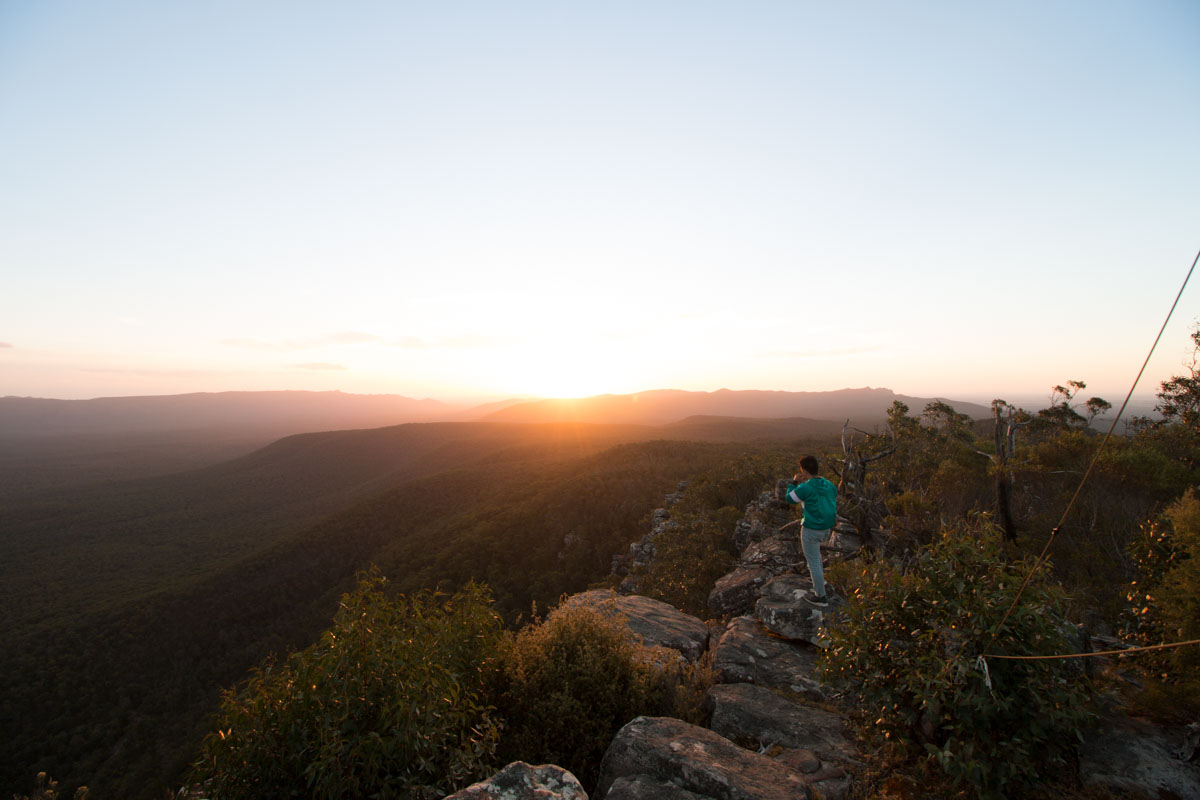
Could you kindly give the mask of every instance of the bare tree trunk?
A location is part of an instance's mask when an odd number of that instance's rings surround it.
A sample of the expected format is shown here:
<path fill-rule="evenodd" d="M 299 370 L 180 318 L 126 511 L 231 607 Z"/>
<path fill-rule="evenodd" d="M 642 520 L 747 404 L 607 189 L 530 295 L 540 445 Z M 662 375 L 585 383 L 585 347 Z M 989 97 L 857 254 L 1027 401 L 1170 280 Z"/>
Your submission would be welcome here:
<path fill-rule="evenodd" d="M 994 434 L 995 452 L 994 461 L 997 510 L 1005 541 L 1015 542 L 1017 533 L 1011 509 L 1011 492 L 1012 476 L 1009 462 L 1015 442 L 1015 429 L 1012 407 L 1001 401 L 992 401 L 995 425 Z M 1007 420 L 1003 414 L 1007 409 Z"/>

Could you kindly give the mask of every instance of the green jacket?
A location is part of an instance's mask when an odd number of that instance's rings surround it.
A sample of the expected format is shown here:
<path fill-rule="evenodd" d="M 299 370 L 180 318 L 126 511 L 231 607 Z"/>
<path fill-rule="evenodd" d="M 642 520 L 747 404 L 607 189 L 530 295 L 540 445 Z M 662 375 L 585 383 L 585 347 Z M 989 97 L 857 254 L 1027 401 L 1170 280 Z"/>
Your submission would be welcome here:
<path fill-rule="evenodd" d="M 785 494 L 786 501 L 792 504 L 803 504 L 803 526 L 815 530 L 831 530 L 836 523 L 836 507 L 837 487 L 824 477 L 816 476 L 803 483 L 797 484 L 789 482 Z"/>

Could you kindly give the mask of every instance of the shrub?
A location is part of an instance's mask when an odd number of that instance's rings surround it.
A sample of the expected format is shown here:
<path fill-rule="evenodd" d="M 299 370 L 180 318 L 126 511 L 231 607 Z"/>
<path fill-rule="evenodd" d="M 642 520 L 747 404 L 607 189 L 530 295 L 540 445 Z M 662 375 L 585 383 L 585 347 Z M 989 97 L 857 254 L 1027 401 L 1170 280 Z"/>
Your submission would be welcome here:
<path fill-rule="evenodd" d="M 656 555 L 640 574 L 640 593 L 667 603 L 695 616 L 707 614 L 707 597 L 714 583 L 729 570 L 734 559 L 729 544 L 732 532 L 741 515 L 735 508 L 727 507 L 711 513 L 699 514 L 678 511 L 672 520 L 673 524 L 664 529 L 655 539 Z"/>
<path fill-rule="evenodd" d="M 36 778 L 34 794 L 22 796 L 14 795 L 14 800 L 59 800 L 58 781 L 50 778 L 46 772 L 38 772 Z M 77 788 L 73 796 L 75 800 L 86 800 L 88 789 L 84 785 Z"/>
<path fill-rule="evenodd" d="M 449 598 L 428 593 L 390 599 L 384 595 L 384 580 L 375 572 L 361 576 L 357 589 L 343 597 L 332 628 L 314 645 L 289 657 L 285 664 L 262 666 L 239 690 L 226 693 L 220 710 L 219 729 L 206 737 L 196 776 L 216 798 L 348 797 L 437 798 L 491 772 L 499 728 L 495 713 L 484 704 L 485 667 L 499 635 L 499 623 L 486 590 L 473 585 Z"/>
<path fill-rule="evenodd" d="M 1130 604 L 1131 635 L 1139 644 L 1152 645 L 1200 639 L 1200 499 L 1193 490 L 1168 507 L 1159 519 L 1143 527 L 1140 535 L 1131 542 L 1130 553 L 1140 576 L 1131 585 L 1127 598 Z M 1193 645 L 1139 655 L 1137 662 L 1147 680 L 1146 691 L 1140 699 L 1145 706 L 1165 716 L 1192 719 L 1200 708 L 1200 646 Z"/>
<path fill-rule="evenodd" d="M 543 622 L 534 622 L 506 639 L 500 648 L 497 705 L 507 725 L 500 750 L 504 761 L 523 760 L 533 763 L 553 763 L 572 771 L 586 787 L 595 783 L 599 763 L 617 730 L 637 715 L 653 713 L 660 702 L 657 671 L 646 648 L 634 642 L 622 618 L 585 607 L 558 608 Z"/>
<path fill-rule="evenodd" d="M 922 766 L 930 760 L 957 786 L 968 787 L 980 796 L 995 796 L 1035 781 L 1045 769 L 1064 764 L 1087 716 L 1081 705 L 1088 694 L 1080 672 L 1069 660 L 1024 661 L 989 659 L 991 687 L 975 664 L 985 647 L 993 655 L 1047 655 L 1073 652 L 1070 627 L 1061 618 L 1062 593 L 1043 579 L 1033 579 L 992 645 L 989 639 L 1011 604 L 1029 565 L 1005 563 L 1000 556 L 1000 532 L 989 526 L 977 532 L 949 531 L 919 553 L 910 570 L 903 572 L 881 560 L 864 564 L 845 617 L 830 628 L 831 645 L 822 659 L 823 676 L 845 692 L 859 710 L 861 723 Z"/>

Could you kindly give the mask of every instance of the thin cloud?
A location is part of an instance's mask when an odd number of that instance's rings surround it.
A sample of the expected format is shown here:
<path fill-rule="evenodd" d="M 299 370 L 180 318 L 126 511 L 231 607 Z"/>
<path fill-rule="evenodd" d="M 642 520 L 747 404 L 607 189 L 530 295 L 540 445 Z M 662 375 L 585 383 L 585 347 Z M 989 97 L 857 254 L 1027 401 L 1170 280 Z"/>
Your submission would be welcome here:
<path fill-rule="evenodd" d="M 407 336 L 400 339 L 388 342 L 388 346 L 406 349 L 428 349 L 432 346 L 418 337 L 411 336 Z"/>
<path fill-rule="evenodd" d="M 346 331 L 332 334 L 315 341 L 319 344 L 354 344 L 375 342 L 380 341 L 380 337 L 365 332 Z"/>
<path fill-rule="evenodd" d="M 11 343 L 5 342 L 0 342 L 0 349 L 12 348 L 14 347 Z"/>
<path fill-rule="evenodd" d="M 131 369 L 127 368 L 116 368 L 88 367 L 79 369 L 80 372 L 95 374 L 109 374 L 132 375 L 148 377 L 187 378 L 201 377 L 224 376 L 234 375 L 238 373 L 226 370 L 204 370 L 200 369 L 188 370 Z"/>
<path fill-rule="evenodd" d="M 233 338 L 222 340 L 221 345 L 273 352 L 291 352 L 329 346 L 354 345 L 381 341 L 380 337 L 365 332 L 346 331 L 305 339 L 293 339 L 273 341 L 245 338 Z"/>
<path fill-rule="evenodd" d="M 323 362 L 311 362 L 309 363 L 301 363 L 288 365 L 290 368 L 317 371 L 342 371 L 347 369 L 345 365 Z"/>
<path fill-rule="evenodd" d="M 467 334 L 443 339 L 429 340 L 414 336 L 406 336 L 386 343 L 392 347 L 417 350 L 462 348 L 460 349 L 493 347 L 501 344 L 503 340 L 496 337 L 472 334 Z"/>
<path fill-rule="evenodd" d="M 837 348 L 796 351 L 774 351 L 759 353 L 756 357 L 767 358 L 779 358 L 798 359 L 821 358 L 857 355 L 885 350 L 882 345 L 861 347 Z"/>

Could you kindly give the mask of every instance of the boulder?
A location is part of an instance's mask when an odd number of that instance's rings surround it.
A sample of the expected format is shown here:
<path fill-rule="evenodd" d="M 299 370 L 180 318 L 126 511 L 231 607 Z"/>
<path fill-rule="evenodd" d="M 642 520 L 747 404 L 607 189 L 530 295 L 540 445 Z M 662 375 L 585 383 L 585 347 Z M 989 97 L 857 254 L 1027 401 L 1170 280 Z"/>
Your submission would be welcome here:
<path fill-rule="evenodd" d="M 557 766 L 547 765 L 534 766 L 519 760 L 508 765 L 487 780 L 479 782 L 448 796 L 445 800 L 588 800 L 587 794 L 573 774 Z"/>
<path fill-rule="evenodd" d="M 1175 731 L 1158 727 L 1141 720 L 1126 719 L 1108 721 L 1089 734 L 1079 748 L 1079 766 L 1084 786 L 1116 793 L 1129 793 L 1158 798 L 1179 798 L 1183 800 L 1200 800 L 1200 764 L 1187 759 L 1192 755 L 1189 747 L 1180 747 L 1187 741 L 1186 730 Z"/>
<path fill-rule="evenodd" d="M 724 617 L 748 613 L 754 606 L 762 586 L 776 574 L 764 567 L 739 567 L 717 580 L 707 599 L 708 608 L 717 616 Z"/>
<path fill-rule="evenodd" d="M 823 629 L 829 617 L 843 601 L 836 597 L 827 585 L 826 591 L 831 603 L 825 607 L 818 607 L 803 599 L 805 593 L 812 588 L 811 579 L 806 575 L 783 575 L 774 578 L 763 585 L 760 591 L 761 595 L 754 608 L 754 614 L 770 631 L 785 638 L 804 641 L 823 647 L 828 643 Z"/>
<path fill-rule="evenodd" d="M 758 498 L 747 505 L 744 516 L 736 525 L 732 537 L 735 551 L 741 553 L 753 542 L 760 541 L 776 533 L 780 527 L 792 521 L 795 517 L 794 507 L 775 499 L 774 492 L 762 492 Z"/>
<path fill-rule="evenodd" d="M 641 575 L 628 575 L 621 580 L 616 590 L 617 594 L 625 596 L 638 595 L 641 591 Z"/>
<path fill-rule="evenodd" d="M 706 796 L 702 796 L 669 782 L 658 780 L 645 775 L 623 776 L 614 780 L 606 796 L 607 800 L 709 800 Z"/>
<path fill-rule="evenodd" d="M 769 757 L 748 751 L 712 731 L 673 718 L 661 717 L 638 717 L 623 727 L 614 738 L 601 762 L 595 797 L 604 800 L 618 779 L 645 776 L 659 784 L 672 784 L 699 796 L 721 800 L 794 800 L 813 797 L 807 778 Z"/>
<path fill-rule="evenodd" d="M 739 560 L 739 567 L 763 567 L 778 575 L 793 571 L 799 565 L 804 564 L 804 557 L 798 536 L 790 536 L 786 534 L 771 536 L 761 541 L 751 543 L 743 552 Z"/>
<path fill-rule="evenodd" d="M 826 766 L 842 767 L 861 763 L 860 755 L 849 737 L 843 716 L 823 709 L 803 704 L 763 687 L 743 683 L 713 686 L 708 692 L 706 702 L 711 710 L 710 729 L 737 743 L 760 750 L 777 746 L 794 751 L 803 751 L 819 759 L 820 765 L 799 768 L 806 773 L 817 772 Z M 789 757 L 802 759 L 802 753 Z"/>
<path fill-rule="evenodd" d="M 788 641 L 772 635 L 761 623 L 751 617 L 743 616 L 732 619 L 713 650 L 713 666 L 723 683 L 750 683 L 765 687 L 785 689 L 799 695 L 813 699 L 827 699 L 829 693 L 814 677 L 816 650 L 810 645 Z"/>
<path fill-rule="evenodd" d="M 855 554 L 864 546 L 863 538 L 858 532 L 856 527 L 843 520 L 839 520 L 833 531 L 829 541 L 821 547 L 822 552 L 830 552 L 842 557 L 847 557 Z"/>
<path fill-rule="evenodd" d="M 565 608 L 584 606 L 624 617 L 630 630 L 646 645 L 670 648 L 677 651 L 690 662 L 696 661 L 704 652 L 708 646 L 709 631 L 704 622 L 675 608 L 667 603 L 639 595 L 618 596 L 607 590 L 593 590 L 566 598 L 560 607 Z"/>

